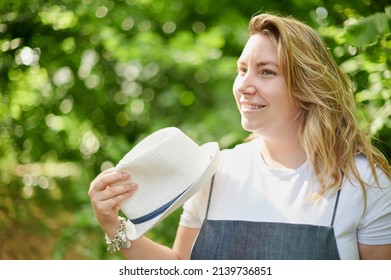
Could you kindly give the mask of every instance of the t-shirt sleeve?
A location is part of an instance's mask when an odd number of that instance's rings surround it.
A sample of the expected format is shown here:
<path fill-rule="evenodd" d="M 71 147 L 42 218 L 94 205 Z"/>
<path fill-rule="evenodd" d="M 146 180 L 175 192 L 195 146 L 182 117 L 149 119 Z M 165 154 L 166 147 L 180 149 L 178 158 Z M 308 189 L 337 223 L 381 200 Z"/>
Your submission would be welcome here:
<path fill-rule="evenodd" d="M 180 218 L 179 224 L 183 226 L 194 228 L 201 228 L 203 222 L 206 214 L 212 181 L 211 179 L 203 188 L 192 197 L 184 203 L 183 207 L 183 211 Z M 231 173 L 230 172 L 230 168 L 234 165 L 237 171 L 237 164 L 238 158 L 244 158 L 247 163 L 248 157 L 245 156 L 248 154 L 252 154 L 253 149 L 247 145 L 238 145 L 233 149 L 225 149 L 220 152 L 220 159 L 218 168 L 214 176 L 215 176 L 214 184 L 218 184 L 227 179 L 227 175 Z M 224 193 L 220 192 L 218 196 L 220 200 L 224 201 Z M 230 181 L 231 179 L 230 174 L 228 178 Z M 258 143 L 254 143 L 255 146 Z"/>
<path fill-rule="evenodd" d="M 374 177 L 368 168 L 364 180 L 369 183 L 367 190 L 367 200 L 366 209 L 358 225 L 358 242 L 362 244 L 373 245 L 378 245 L 391 244 L 391 181 L 384 172 L 377 168 L 379 185 L 378 187 Z"/>
<path fill-rule="evenodd" d="M 211 182 L 204 186 L 204 187 L 188 200 L 184 203 L 183 207 L 183 211 L 180 217 L 179 225 L 180 225 L 192 228 L 201 228 L 201 226 L 205 217 Z"/>

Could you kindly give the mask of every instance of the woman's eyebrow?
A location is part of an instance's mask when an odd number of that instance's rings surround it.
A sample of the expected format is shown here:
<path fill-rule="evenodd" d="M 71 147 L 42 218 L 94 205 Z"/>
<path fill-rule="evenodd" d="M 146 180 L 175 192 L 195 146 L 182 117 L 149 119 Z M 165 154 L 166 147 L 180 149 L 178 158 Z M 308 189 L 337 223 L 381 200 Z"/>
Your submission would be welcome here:
<path fill-rule="evenodd" d="M 269 65 L 273 66 L 277 68 L 279 68 L 279 65 L 273 61 L 258 61 L 256 64 L 256 66 L 257 68 Z M 237 63 L 238 66 L 247 66 L 247 64 L 242 60 L 238 60 Z"/>
<path fill-rule="evenodd" d="M 267 65 L 271 65 L 275 67 L 279 68 L 278 64 L 273 61 L 258 61 L 256 64 L 257 67 L 261 67 Z"/>
<path fill-rule="evenodd" d="M 242 66 L 247 64 L 243 61 L 241 60 L 238 60 L 237 63 L 238 66 Z"/>

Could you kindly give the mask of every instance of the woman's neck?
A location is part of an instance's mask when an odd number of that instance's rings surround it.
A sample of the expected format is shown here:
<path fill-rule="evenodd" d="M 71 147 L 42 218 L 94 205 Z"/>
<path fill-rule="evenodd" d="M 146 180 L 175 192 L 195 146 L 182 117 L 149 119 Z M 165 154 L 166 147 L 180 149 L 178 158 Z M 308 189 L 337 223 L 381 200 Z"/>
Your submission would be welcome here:
<path fill-rule="evenodd" d="M 268 166 L 276 168 L 286 168 L 295 169 L 299 167 L 306 161 L 306 157 L 305 152 L 300 143 L 298 139 L 294 140 L 285 138 L 281 140 L 275 141 L 268 141 L 261 137 L 262 142 L 262 146 L 260 151 L 260 155 Z"/>

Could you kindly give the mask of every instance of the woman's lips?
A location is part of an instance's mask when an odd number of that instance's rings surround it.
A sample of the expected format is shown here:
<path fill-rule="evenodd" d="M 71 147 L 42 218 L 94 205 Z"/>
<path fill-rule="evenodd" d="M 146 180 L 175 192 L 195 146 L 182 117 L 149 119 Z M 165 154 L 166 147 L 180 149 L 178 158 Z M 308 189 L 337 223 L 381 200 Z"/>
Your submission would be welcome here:
<path fill-rule="evenodd" d="M 241 109 L 244 111 L 251 111 L 263 109 L 263 108 L 267 106 L 265 105 L 253 104 L 241 104 Z"/>

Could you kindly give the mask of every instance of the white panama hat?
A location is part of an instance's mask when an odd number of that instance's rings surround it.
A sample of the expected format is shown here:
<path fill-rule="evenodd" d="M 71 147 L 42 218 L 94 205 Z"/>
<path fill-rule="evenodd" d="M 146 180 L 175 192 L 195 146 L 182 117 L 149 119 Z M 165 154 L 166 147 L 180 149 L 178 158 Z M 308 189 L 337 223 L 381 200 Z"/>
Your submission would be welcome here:
<path fill-rule="evenodd" d="M 124 156 L 116 166 L 116 171 L 124 171 L 131 175 L 131 181 L 138 184 L 138 189 L 126 200 L 120 204 L 120 209 L 128 219 L 125 226 L 127 238 L 131 240 L 136 240 L 159 223 L 191 197 L 210 181 L 217 169 L 219 158 L 219 145 L 215 142 L 210 142 L 200 146 L 176 127 L 168 127 L 157 131 L 148 136 L 140 142 Z M 126 181 L 115 185 L 130 183 Z"/>

